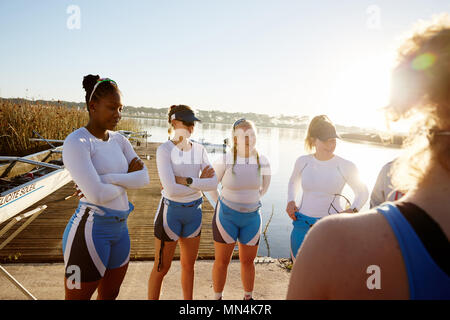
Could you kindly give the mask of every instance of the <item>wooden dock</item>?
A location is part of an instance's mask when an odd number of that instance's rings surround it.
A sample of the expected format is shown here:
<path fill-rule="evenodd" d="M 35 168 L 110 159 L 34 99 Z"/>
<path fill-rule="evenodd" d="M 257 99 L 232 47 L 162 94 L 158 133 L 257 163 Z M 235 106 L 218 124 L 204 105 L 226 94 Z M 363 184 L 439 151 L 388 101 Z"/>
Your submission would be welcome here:
<path fill-rule="evenodd" d="M 78 201 L 76 196 L 64 201 L 64 198 L 74 192 L 72 181 L 65 186 L 28 209 L 29 210 L 44 204 L 48 206 L 46 210 L 11 242 L 0 251 L 0 263 L 12 263 L 16 262 L 25 263 L 31 262 L 36 263 L 63 262 L 62 247 L 62 236 L 67 223 L 75 211 Z M 144 188 L 128 191 L 129 201 L 134 204 L 135 209 L 128 218 L 128 224 L 131 243 L 130 260 L 154 260 L 154 218 L 161 196 L 161 189 L 155 161 L 156 149 L 161 143 L 150 143 L 135 147 L 136 152 L 144 161 L 148 169 L 150 177 L 150 184 Z M 214 259 L 214 245 L 212 237 L 212 227 L 211 223 L 214 210 L 204 196 L 203 209 L 203 222 L 200 246 L 198 255 L 199 259 Z M 22 224 L 19 223 L 0 239 L 0 243 Z M 179 259 L 179 245 L 175 253 L 175 259 Z M 0 229 L 7 223 L 0 224 Z"/>

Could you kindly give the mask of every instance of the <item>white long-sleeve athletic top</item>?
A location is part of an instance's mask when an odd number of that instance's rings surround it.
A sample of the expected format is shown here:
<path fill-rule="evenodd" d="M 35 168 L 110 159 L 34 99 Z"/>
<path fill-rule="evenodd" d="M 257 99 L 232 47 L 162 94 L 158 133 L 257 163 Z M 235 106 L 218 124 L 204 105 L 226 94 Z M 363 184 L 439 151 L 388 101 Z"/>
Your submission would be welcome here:
<path fill-rule="evenodd" d="M 127 173 L 129 164 L 133 158 L 137 157 L 136 153 L 128 140 L 118 132 L 108 131 L 109 138 L 106 142 L 94 136 L 83 126 L 68 135 L 64 142 L 63 149 L 63 161 L 65 166 L 85 197 L 80 200 L 111 209 L 120 210 L 129 210 L 129 204 L 126 189 L 134 189 L 142 187 L 149 183 L 149 175 L 146 167 L 139 171 Z"/>
<path fill-rule="evenodd" d="M 392 176 L 391 172 L 393 161 L 392 161 L 385 164 L 380 171 L 370 197 L 370 207 L 372 208 L 380 205 L 384 202 L 389 201 L 395 201 L 402 197 L 404 194 L 393 187 L 391 178 Z"/>
<path fill-rule="evenodd" d="M 335 155 L 332 159 L 325 161 L 320 161 L 311 154 L 301 156 L 296 160 L 294 168 L 289 181 L 288 190 L 288 202 L 295 201 L 301 184 L 303 191 L 303 195 L 299 206 L 298 207 L 300 212 L 308 216 L 315 217 L 323 217 L 337 212 L 333 208 L 329 210 L 331 202 L 339 212 L 344 210 L 341 208 L 342 197 L 334 197 L 335 194 L 340 194 L 346 183 L 351 187 L 355 195 L 351 207 L 360 210 L 368 199 L 369 193 L 365 184 L 361 182 L 357 168 L 352 162 Z"/>
<path fill-rule="evenodd" d="M 257 207 L 261 198 L 267 191 L 269 187 L 271 178 L 271 170 L 269 161 L 265 155 L 259 155 L 260 169 L 258 173 L 258 165 L 256 156 L 252 156 L 247 158 L 237 156 L 236 163 L 233 170 L 233 153 L 229 151 L 222 156 L 218 157 L 214 164 L 214 168 L 217 175 L 218 179 L 222 186 L 220 194 L 225 203 L 235 210 L 242 211 L 240 204 L 247 204 L 246 208 L 252 211 L 253 207 Z M 217 190 L 210 193 L 214 201 L 217 202 L 218 194 Z"/>
<path fill-rule="evenodd" d="M 202 191 L 210 191 L 216 189 L 218 183 L 216 174 L 211 178 L 200 178 L 201 171 L 207 166 L 211 166 L 208 157 L 206 149 L 201 144 L 191 141 L 192 146 L 189 151 L 183 151 L 179 148 L 170 140 L 169 140 L 157 147 L 156 156 L 157 167 L 160 180 L 163 188 L 161 192 L 162 196 L 172 201 L 185 203 L 193 201 L 202 197 Z M 193 180 L 192 184 L 188 186 L 176 183 L 175 176 L 186 177 L 191 177 Z"/>

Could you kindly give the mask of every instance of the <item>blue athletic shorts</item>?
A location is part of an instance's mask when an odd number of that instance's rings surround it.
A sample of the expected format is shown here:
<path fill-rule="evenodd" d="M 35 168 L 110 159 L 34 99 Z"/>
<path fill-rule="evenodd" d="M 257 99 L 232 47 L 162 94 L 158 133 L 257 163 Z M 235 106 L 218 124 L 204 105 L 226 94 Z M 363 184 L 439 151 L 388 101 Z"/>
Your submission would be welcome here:
<path fill-rule="evenodd" d="M 259 242 L 261 231 L 261 217 L 259 208 L 253 212 L 242 212 L 234 210 L 226 205 L 219 199 L 216 206 L 212 224 L 213 228 L 213 235 L 214 241 L 228 244 L 235 243 L 238 239 L 241 244 L 254 246 L 259 244 Z"/>
<path fill-rule="evenodd" d="M 202 219 L 202 208 L 203 198 L 200 198 L 194 201 L 186 203 L 176 202 L 162 197 L 154 221 L 154 236 L 160 240 L 168 242 L 172 241 L 176 241 L 180 238 L 193 238 L 199 236 L 201 233 Z"/>
<path fill-rule="evenodd" d="M 66 274 L 66 278 L 70 277 L 75 270 L 80 270 L 80 282 L 88 282 L 100 280 L 104 276 L 106 269 L 113 269 L 121 267 L 129 262 L 130 248 L 130 242 L 127 224 L 127 217 L 134 208 L 133 204 L 129 203 L 130 208 L 126 211 L 114 210 L 87 203 L 80 202 L 76 211 L 66 226 L 63 236 L 62 245 Z"/>
<path fill-rule="evenodd" d="M 293 225 L 294 227 L 291 233 L 291 256 L 295 261 L 296 256 L 301 245 L 307 233 L 313 224 L 321 218 L 316 218 L 307 216 L 299 212 L 295 212 L 295 217 L 296 215 L 297 220 L 293 221 Z"/>

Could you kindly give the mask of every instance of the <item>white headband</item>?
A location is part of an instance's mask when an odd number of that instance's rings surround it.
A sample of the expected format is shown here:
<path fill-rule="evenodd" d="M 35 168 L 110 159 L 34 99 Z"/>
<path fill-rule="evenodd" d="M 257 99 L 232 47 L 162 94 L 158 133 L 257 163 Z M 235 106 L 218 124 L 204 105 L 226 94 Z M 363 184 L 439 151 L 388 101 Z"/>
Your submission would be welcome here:
<path fill-rule="evenodd" d="M 93 94 L 95 91 L 95 90 L 97 87 L 101 82 L 97 82 L 94 87 L 91 93 L 89 98 L 88 103 L 91 101 Z"/>
<path fill-rule="evenodd" d="M 117 86 L 117 85 L 114 80 L 112 80 L 108 78 L 103 78 L 105 79 L 101 79 L 97 80 L 97 82 L 94 87 L 91 93 L 89 98 L 88 103 L 90 102 L 95 91 L 98 85 L 103 82 L 107 81 L 112 82 Z"/>

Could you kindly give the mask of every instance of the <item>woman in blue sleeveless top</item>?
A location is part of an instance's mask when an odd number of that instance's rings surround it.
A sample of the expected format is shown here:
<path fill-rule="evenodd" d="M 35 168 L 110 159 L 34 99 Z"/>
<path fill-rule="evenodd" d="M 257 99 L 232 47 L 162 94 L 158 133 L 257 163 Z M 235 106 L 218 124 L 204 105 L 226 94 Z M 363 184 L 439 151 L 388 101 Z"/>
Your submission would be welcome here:
<path fill-rule="evenodd" d="M 425 28 L 418 29 L 399 49 L 399 61 L 392 74 L 392 90 L 388 114 L 395 116 L 394 120 L 408 116 L 414 111 L 421 113 L 424 120 L 411 135 L 406 152 L 395 162 L 392 170 L 394 186 L 400 190 L 409 190 L 400 201 L 385 203 L 369 212 L 352 215 L 344 214 L 324 218 L 315 224 L 306 237 L 293 268 L 287 298 L 292 299 L 450 299 L 450 246 L 449 242 L 450 228 L 450 204 L 448 198 L 450 191 L 450 107 L 449 98 L 450 76 L 450 17 L 444 14 Z"/>

